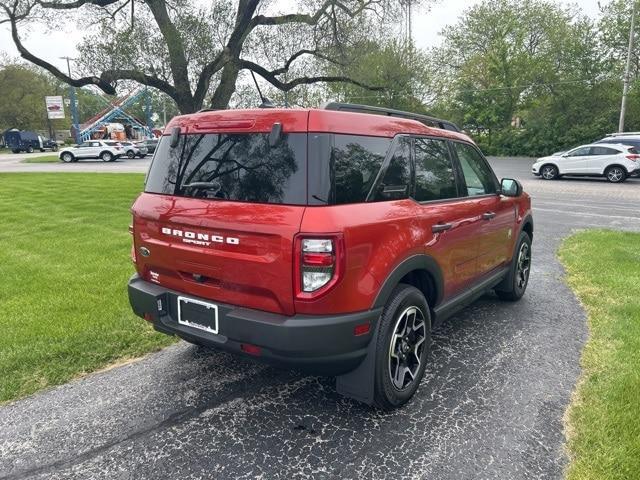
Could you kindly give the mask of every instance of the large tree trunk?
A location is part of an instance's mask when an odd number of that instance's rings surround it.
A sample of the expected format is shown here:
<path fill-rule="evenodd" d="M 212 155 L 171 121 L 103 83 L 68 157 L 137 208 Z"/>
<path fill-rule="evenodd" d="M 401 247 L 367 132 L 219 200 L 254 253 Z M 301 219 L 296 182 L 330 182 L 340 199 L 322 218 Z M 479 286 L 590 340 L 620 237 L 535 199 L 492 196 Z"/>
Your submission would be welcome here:
<path fill-rule="evenodd" d="M 239 72 L 239 68 L 236 62 L 228 62 L 223 69 L 220 82 L 215 91 L 210 103 L 210 107 L 213 109 L 225 109 L 228 107 L 231 97 L 236 89 L 236 83 Z"/>

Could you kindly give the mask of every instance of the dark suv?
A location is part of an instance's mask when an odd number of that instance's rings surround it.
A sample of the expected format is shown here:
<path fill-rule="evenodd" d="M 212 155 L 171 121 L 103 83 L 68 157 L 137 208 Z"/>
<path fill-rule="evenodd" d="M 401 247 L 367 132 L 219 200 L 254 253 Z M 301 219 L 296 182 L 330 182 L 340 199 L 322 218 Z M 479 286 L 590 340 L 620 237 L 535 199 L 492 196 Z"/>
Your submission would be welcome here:
<path fill-rule="evenodd" d="M 501 299 L 518 300 L 524 293 L 529 277 L 533 228 L 529 197 L 515 179 L 498 180 L 473 141 L 448 122 L 403 112 L 342 104 L 330 104 L 321 109 L 295 110 L 268 109 L 202 112 L 173 118 L 161 140 L 146 179 L 145 190 L 132 206 L 133 259 L 137 271 L 128 284 L 132 309 L 161 332 L 177 335 L 190 342 L 253 357 L 266 362 L 337 377 L 338 392 L 385 409 L 399 406 L 408 401 L 417 389 L 427 364 L 431 329 L 454 312 L 493 288 Z"/>

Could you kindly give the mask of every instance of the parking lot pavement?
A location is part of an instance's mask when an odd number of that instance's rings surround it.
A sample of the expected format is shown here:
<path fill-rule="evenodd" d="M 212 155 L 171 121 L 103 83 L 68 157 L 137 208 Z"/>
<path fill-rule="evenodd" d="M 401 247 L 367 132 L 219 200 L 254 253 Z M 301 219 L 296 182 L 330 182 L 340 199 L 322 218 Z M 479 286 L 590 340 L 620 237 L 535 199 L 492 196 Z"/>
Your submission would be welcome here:
<path fill-rule="evenodd" d="M 260 365 L 230 355 L 198 349 L 183 342 L 131 364 L 102 372 L 0 408 L 0 479 L 37 478 L 45 479 L 236 478 L 309 478 L 560 479 L 566 462 L 562 418 L 579 373 L 579 355 L 587 336 L 585 314 L 563 279 L 563 270 L 555 257 L 560 240 L 575 229 L 594 227 L 640 229 L 640 183 L 637 179 L 618 186 L 597 180 L 564 180 L 547 182 L 530 177 L 526 160 L 491 160 L 500 176 L 521 178 L 533 198 L 535 222 L 533 267 L 528 292 L 518 304 L 503 303 L 490 294 L 445 323 L 434 335 L 434 345 L 425 379 L 414 400 L 398 412 L 380 413 L 336 395 L 332 379 L 309 377 Z"/>
<path fill-rule="evenodd" d="M 82 160 L 72 163 L 65 163 L 61 162 L 53 163 L 22 163 L 24 159 L 44 156 L 55 155 L 57 152 L 48 152 L 42 153 L 39 152 L 30 154 L 20 154 L 6 153 L 0 154 L 0 173 L 21 172 L 75 172 L 118 173 L 146 173 L 152 157 L 129 159 L 125 157 L 112 162 L 104 162 L 100 160 Z"/>

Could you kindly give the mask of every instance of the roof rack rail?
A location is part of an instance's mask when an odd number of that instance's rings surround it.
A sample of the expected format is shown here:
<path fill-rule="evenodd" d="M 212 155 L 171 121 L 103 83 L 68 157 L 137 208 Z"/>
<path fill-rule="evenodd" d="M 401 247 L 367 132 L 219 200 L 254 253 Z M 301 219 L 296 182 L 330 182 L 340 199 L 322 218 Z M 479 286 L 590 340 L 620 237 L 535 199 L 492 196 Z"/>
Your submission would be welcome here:
<path fill-rule="evenodd" d="M 425 115 L 381 107 L 370 106 L 357 104 L 334 102 L 327 102 L 319 108 L 326 110 L 341 111 L 359 113 L 375 114 L 379 115 L 397 117 L 415 120 L 424 124 L 427 126 L 444 129 L 457 132 L 461 131 L 459 127 L 452 122 Z"/>
<path fill-rule="evenodd" d="M 640 135 L 640 132 L 619 132 L 615 133 L 611 133 L 606 135 L 607 137 L 626 136 L 636 136 Z"/>

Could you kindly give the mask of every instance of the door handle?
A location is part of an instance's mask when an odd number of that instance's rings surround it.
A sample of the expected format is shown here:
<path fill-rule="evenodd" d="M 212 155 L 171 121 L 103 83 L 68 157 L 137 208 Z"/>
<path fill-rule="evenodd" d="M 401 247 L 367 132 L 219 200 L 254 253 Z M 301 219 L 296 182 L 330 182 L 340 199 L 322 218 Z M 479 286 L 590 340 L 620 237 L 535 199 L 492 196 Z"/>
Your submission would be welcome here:
<path fill-rule="evenodd" d="M 453 225 L 450 223 L 439 223 L 432 226 L 432 231 L 433 233 L 437 233 L 445 231 L 451 229 Z"/>
<path fill-rule="evenodd" d="M 496 213 L 494 212 L 487 212 L 481 215 L 484 220 L 490 220 L 496 217 Z"/>

